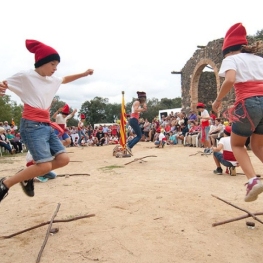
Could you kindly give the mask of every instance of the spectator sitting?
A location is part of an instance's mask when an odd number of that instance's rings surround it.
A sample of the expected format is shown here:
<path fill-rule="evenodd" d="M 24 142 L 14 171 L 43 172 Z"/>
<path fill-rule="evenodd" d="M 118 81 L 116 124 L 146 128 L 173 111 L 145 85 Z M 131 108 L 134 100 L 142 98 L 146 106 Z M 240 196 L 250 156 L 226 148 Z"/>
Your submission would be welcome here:
<path fill-rule="evenodd" d="M 150 129 L 151 125 L 151 123 L 147 120 L 149 119 L 145 119 L 143 130 L 145 137 L 145 141 L 148 142 L 150 141 L 149 134 Z"/>
<path fill-rule="evenodd" d="M 221 122 L 220 118 L 216 118 L 215 120 L 215 124 L 213 125 L 211 125 L 211 127 L 209 131 L 209 136 L 208 134 L 211 143 L 212 145 L 212 146 L 216 147 L 216 140 L 221 133 L 223 133 L 224 129 L 224 127 L 222 123 Z"/>
<path fill-rule="evenodd" d="M 175 134 L 171 131 L 170 131 L 168 140 L 167 141 L 167 145 L 176 145 L 177 143 L 177 139 Z"/>
<path fill-rule="evenodd" d="M 113 136 L 110 136 L 109 140 L 109 144 L 112 145 L 118 144 L 119 142 L 117 135 Z"/>
<path fill-rule="evenodd" d="M 7 151 L 8 150 L 9 153 L 12 154 L 14 153 L 15 149 L 12 150 L 11 145 L 9 142 L 9 141 L 6 137 L 4 133 L 5 133 L 5 129 L 2 127 L 0 127 L 0 147 L 4 147 Z"/>
<path fill-rule="evenodd" d="M 10 130 L 11 130 L 11 127 L 8 123 L 8 121 L 4 121 L 3 129 L 4 127 L 5 131 Z"/>
<path fill-rule="evenodd" d="M 163 148 L 165 144 L 166 140 L 166 138 L 164 134 L 164 129 L 162 129 L 158 128 L 156 132 L 159 134 L 158 137 L 158 138 L 154 143 L 156 146 L 156 148 Z"/>
<path fill-rule="evenodd" d="M 131 130 L 127 139 L 127 141 L 129 141 L 133 139 L 135 135 L 134 134 Z"/>
<path fill-rule="evenodd" d="M 79 138 L 77 137 L 75 137 L 73 144 L 73 146 L 78 147 L 79 146 L 78 142 Z"/>
<path fill-rule="evenodd" d="M 101 126 L 96 134 L 97 142 L 96 140 L 96 145 L 99 146 L 103 146 L 103 145 L 105 142 L 105 134 L 103 133 L 103 129 Z"/>
<path fill-rule="evenodd" d="M 198 146 L 196 144 L 196 138 L 197 138 L 200 131 L 200 126 L 196 125 L 196 122 L 194 121 L 190 121 L 190 128 L 188 133 L 187 134 L 186 141 L 186 145 L 189 145 L 190 147 L 194 147 Z"/>
<path fill-rule="evenodd" d="M 189 121 L 196 121 L 197 120 L 197 116 L 195 112 L 192 110 L 190 110 L 188 118 Z"/>
<path fill-rule="evenodd" d="M 181 140 L 183 144 L 184 140 L 184 136 L 185 137 L 187 132 L 189 132 L 189 130 L 187 126 L 186 126 L 184 122 L 180 125 L 181 127 L 181 132 L 177 133 L 176 138 L 177 136 L 177 141 Z"/>
<path fill-rule="evenodd" d="M 21 153 L 23 152 L 22 147 L 22 143 L 21 143 L 19 138 L 18 138 L 12 134 L 11 135 L 11 130 L 7 129 L 9 130 L 6 130 L 6 135 L 5 135 L 6 137 L 13 146 L 16 151 L 16 153 Z"/>
<path fill-rule="evenodd" d="M 169 135 L 170 130 L 171 132 L 171 127 L 170 123 L 168 123 L 166 124 L 164 130 L 165 128 L 165 135 L 168 134 Z"/>
<path fill-rule="evenodd" d="M 232 150 L 230 140 L 231 130 L 231 126 L 226 126 L 224 130 L 224 137 L 223 137 L 219 140 L 218 145 L 217 147 L 212 147 L 213 152 L 213 156 L 215 163 L 217 166 L 216 170 L 212 171 L 216 174 L 221 175 L 223 172 L 220 164 L 221 164 L 227 167 L 230 171 L 230 175 L 235 176 L 236 172 L 235 168 L 238 164 Z M 223 149 L 223 153 L 219 152 Z"/>

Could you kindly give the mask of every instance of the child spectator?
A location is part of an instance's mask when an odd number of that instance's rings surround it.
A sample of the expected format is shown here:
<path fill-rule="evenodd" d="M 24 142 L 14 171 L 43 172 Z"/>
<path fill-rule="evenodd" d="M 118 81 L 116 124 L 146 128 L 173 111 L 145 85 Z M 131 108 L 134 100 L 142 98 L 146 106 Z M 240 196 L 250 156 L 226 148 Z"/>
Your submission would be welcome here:
<path fill-rule="evenodd" d="M 164 134 L 165 130 L 160 128 L 158 128 L 156 132 L 159 134 L 158 137 L 158 138 L 154 143 L 156 146 L 156 148 L 163 148 L 166 142 L 166 138 Z"/>
<path fill-rule="evenodd" d="M 213 155 L 214 160 L 217 167 L 213 172 L 216 174 L 220 175 L 224 172 L 223 171 L 221 167 L 221 164 L 225 166 L 230 169 L 230 175 L 235 176 L 236 172 L 235 167 L 237 166 L 237 162 L 232 150 L 230 141 L 231 127 L 232 126 L 226 126 L 224 130 L 224 136 L 219 140 L 218 145 L 217 147 L 212 147 Z M 223 153 L 219 152 L 223 149 Z"/>
<path fill-rule="evenodd" d="M 177 139 L 175 134 L 171 131 L 170 131 L 168 140 L 167 141 L 167 145 L 176 145 L 177 143 Z"/>

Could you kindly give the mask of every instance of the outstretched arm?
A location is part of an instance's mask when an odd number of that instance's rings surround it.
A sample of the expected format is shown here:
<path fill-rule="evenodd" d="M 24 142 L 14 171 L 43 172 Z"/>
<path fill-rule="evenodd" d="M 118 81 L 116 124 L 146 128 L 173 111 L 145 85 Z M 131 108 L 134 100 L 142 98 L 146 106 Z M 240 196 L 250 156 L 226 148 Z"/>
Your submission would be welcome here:
<path fill-rule="evenodd" d="M 75 110 L 65 118 L 68 119 L 69 119 L 73 117 L 77 111 L 77 109 L 73 109 Z"/>
<path fill-rule="evenodd" d="M 76 80 L 80 78 L 88 76 L 88 75 L 92 75 L 94 70 L 93 69 L 89 69 L 84 72 L 79 74 L 78 74 L 66 76 L 63 79 L 62 84 L 65 84 Z"/>
<path fill-rule="evenodd" d="M 4 96 L 6 91 L 7 88 L 8 90 L 8 86 L 7 81 L 2 81 L 4 82 L 0 82 L 0 96 Z"/>

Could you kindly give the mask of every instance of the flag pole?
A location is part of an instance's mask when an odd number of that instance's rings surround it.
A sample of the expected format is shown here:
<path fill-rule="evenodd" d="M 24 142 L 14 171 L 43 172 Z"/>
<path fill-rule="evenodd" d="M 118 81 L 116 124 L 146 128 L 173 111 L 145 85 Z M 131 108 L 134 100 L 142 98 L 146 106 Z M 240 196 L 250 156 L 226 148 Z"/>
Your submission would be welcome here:
<path fill-rule="evenodd" d="M 120 127 L 120 144 L 123 150 L 124 154 L 127 154 L 126 145 L 126 121 L 127 123 L 126 117 L 126 113 L 124 97 L 124 91 L 122 91 L 122 99 L 121 110 Z"/>

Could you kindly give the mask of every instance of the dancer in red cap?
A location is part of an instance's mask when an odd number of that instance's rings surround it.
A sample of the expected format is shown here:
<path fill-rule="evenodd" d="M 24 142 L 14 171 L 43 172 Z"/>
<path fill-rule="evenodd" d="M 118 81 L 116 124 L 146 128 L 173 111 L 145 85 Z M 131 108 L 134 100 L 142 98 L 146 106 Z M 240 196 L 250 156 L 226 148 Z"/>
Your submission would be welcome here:
<path fill-rule="evenodd" d="M 63 130 L 64 131 L 63 134 L 59 135 L 59 131 L 55 129 L 55 133 L 59 136 L 59 138 L 65 147 L 66 146 L 70 145 L 71 141 L 71 139 L 67 132 L 66 133 L 67 121 L 71 118 L 72 118 L 77 111 L 77 109 L 74 110 L 71 114 L 69 113 L 70 111 L 68 104 L 65 104 L 65 105 L 53 114 L 52 118 L 56 120 L 56 122 Z"/>
<path fill-rule="evenodd" d="M 128 152 L 132 155 L 133 155 L 131 150 L 134 146 L 136 144 L 139 142 L 142 136 L 142 134 L 141 129 L 139 125 L 139 121 L 140 113 L 146 111 L 147 109 L 146 98 L 146 94 L 147 93 L 138 91 L 137 93 L 138 97 L 133 103 L 130 117 L 129 121 L 129 125 L 132 127 L 134 135 L 135 134 L 137 135 L 125 145 Z"/>
<path fill-rule="evenodd" d="M 0 82 L 0 96 L 4 95 L 7 88 L 20 97 L 24 104 L 22 118 L 20 124 L 20 128 L 22 140 L 32 155 L 35 165 L 32 165 L 21 171 L 11 177 L 0 179 L 0 201 L 7 195 L 10 187 L 20 182 L 23 190 L 29 196 L 34 196 L 34 189 L 33 178 L 47 173 L 52 170 L 62 167 L 68 164 L 69 158 L 64 147 L 55 133 L 53 127 L 57 128 L 62 134 L 64 130 L 55 123 L 51 123 L 49 113 L 49 109 L 53 99 L 61 84 L 65 84 L 86 76 L 93 74 L 93 70 L 89 69 L 83 73 L 67 76 L 63 78 L 52 75 L 56 72 L 60 57 L 57 51 L 51 47 L 35 40 L 26 40 L 26 47 L 30 52 L 35 54 L 35 70 L 22 71 L 7 79 L 6 81 Z"/>
<path fill-rule="evenodd" d="M 201 140 L 204 145 L 205 149 L 204 148 L 204 153 L 209 154 L 212 152 L 211 147 L 211 143 L 209 138 L 210 122 L 211 117 L 210 116 L 208 112 L 205 108 L 205 106 L 203 103 L 199 102 L 197 105 L 197 110 L 200 111 L 201 115 L 201 116 L 198 115 L 199 120 L 200 118 L 201 130 Z"/>
<path fill-rule="evenodd" d="M 215 111 L 218 111 L 222 100 L 234 85 L 236 100 L 234 105 L 226 111 L 225 116 L 232 121 L 231 144 L 234 155 L 242 169 L 246 175 L 248 180 L 246 190 L 245 202 L 250 202 L 256 200 L 259 194 L 263 192 L 263 185 L 257 176 L 250 159 L 244 146 L 246 142 L 247 138 L 251 136 L 251 147 L 254 154 L 263 162 L 263 58 L 254 54 L 262 47 L 259 42 L 252 45 L 248 45 L 245 27 L 241 23 L 237 23 L 228 30 L 225 36 L 222 49 L 224 58 L 218 75 L 225 78 L 217 97 L 212 106 Z"/>

